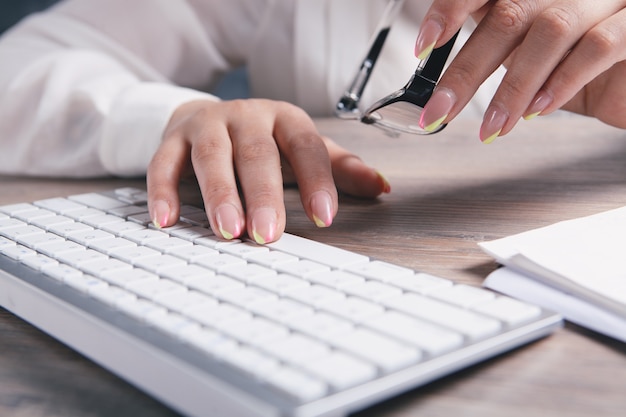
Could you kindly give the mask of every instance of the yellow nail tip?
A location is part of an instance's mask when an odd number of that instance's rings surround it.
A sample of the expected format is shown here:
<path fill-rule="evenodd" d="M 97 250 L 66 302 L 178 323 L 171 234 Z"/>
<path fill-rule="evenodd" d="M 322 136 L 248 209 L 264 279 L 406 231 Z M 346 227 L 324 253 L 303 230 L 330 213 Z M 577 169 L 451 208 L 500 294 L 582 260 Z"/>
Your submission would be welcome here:
<path fill-rule="evenodd" d="M 448 115 L 447 114 L 442 117 L 434 122 L 424 127 L 424 130 L 428 132 L 432 132 L 439 128 Z"/>
<path fill-rule="evenodd" d="M 327 226 L 321 219 L 314 215 L 313 217 L 314 223 L 315 223 L 317 227 L 322 228 L 328 227 Z"/>
<path fill-rule="evenodd" d="M 500 135 L 501 131 L 500 129 L 499 131 L 498 131 L 484 140 L 483 141 L 484 144 L 489 144 L 491 143 Z"/>
<path fill-rule="evenodd" d="M 156 217 L 152 220 L 153 225 L 158 229 L 161 229 L 162 227 L 161 225 L 158 221 Z"/>
<path fill-rule="evenodd" d="M 391 191 L 391 186 L 389 182 L 383 174 L 376 170 L 375 171 L 376 173 L 379 178 L 383 181 L 384 187 L 383 192 L 388 193 Z"/>
<path fill-rule="evenodd" d="M 256 243 L 260 244 L 264 244 L 266 243 L 265 239 L 255 231 L 254 233 L 253 231 L 253 237 Z"/>
<path fill-rule="evenodd" d="M 528 121 L 533 119 L 538 116 L 542 112 L 534 112 L 536 113 L 532 113 L 525 116 L 523 118 Z"/>
<path fill-rule="evenodd" d="M 220 228 L 220 232 L 224 238 L 228 240 L 232 240 L 234 237 L 234 235 L 230 233 L 225 230 Z"/>
<path fill-rule="evenodd" d="M 422 60 L 427 58 L 433 50 L 436 43 L 437 42 L 434 42 L 431 44 L 422 51 L 417 57 L 418 59 Z"/>

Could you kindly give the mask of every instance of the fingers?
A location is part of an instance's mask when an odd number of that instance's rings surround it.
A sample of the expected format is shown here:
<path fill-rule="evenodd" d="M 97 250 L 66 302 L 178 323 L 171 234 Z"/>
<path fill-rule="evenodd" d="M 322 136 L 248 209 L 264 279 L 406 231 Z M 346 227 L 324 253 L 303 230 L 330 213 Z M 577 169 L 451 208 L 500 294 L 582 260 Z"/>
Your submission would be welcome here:
<path fill-rule="evenodd" d="M 415 56 L 421 59 L 425 59 L 435 47 L 441 46 L 450 40 L 471 14 L 489 1 L 487 0 L 472 0 L 461 2 L 457 0 L 435 0 L 427 13 L 420 27 L 420 31 L 415 44 Z"/>
<path fill-rule="evenodd" d="M 150 215 L 154 225 L 159 228 L 170 226 L 176 223 L 179 215 L 179 209 L 180 205 L 178 193 L 178 185 L 183 167 L 188 159 L 189 150 L 184 141 L 172 140 L 168 140 L 163 142 L 152 159 L 147 170 L 147 187 Z"/>
<path fill-rule="evenodd" d="M 569 88 L 579 90 L 585 86 L 580 75 L 594 77 L 606 69 L 606 62 L 600 63 L 601 72 L 597 63 L 586 62 L 582 67 L 575 69 L 568 65 L 566 69 L 570 74 L 563 73 L 562 61 L 569 58 L 573 55 L 578 64 L 582 64 L 578 57 L 593 53 L 586 41 L 590 29 L 618 11 L 617 2 L 570 2 L 558 1 L 538 14 L 527 31 L 523 41 L 517 49 L 506 74 L 487 111 L 481 128 L 480 139 L 488 143 L 511 130 L 522 116 L 529 118 L 542 112 L 555 101 L 556 90 L 546 89 L 538 92 L 552 75 L 558 75 L 562 81 L 566 75 Z M 564 90 L 558 91 L 560 101 L 568 93 Z M 557 104 L 564 104 L 565 99 Z M 580 71 L 579 75 L 574 73 Z"/>
<path fill-rule="evenodd" d="M 319 227 L 331 226 L 338 209 L 337 183 L 342 191 L 359 197 L 373 197 L 390 190 L 389 184 L 378 172 L 367 166 L 358 158 L 329 139 L 321 137 L 312 121 L 304 111 L 290 104 L 267 100 L 236 100 L 220 103 L 201 101 L 184 104 L 175 113 L 166 130 L 163 141 L 148 168 L 148 188 L 150 212 L 156 226 L 170 226 L 176 222 L 179 212 L 178 185 L 181 176 L 191 165 L 197 178 L 210 224 L 216 235 L 229 239 L 237 238 L 245 232 L 261 245 L 277 240 L 285 229 L 286 217 L 283 195 L 283 162 L 287 173 L 294 177 L 299 187 L 302 203 L 309 218 Z"/>
<path fill-rule="evenodd" d="M 616 63 L 624 61 L 626 57 L 626 10 L 622 9 L 593 27 L 584 36 L 559 64 L 533 99 L 524 113 L 524 119 L 530 119 L 541 114 L 548 114 L 570 102 L 580 91 L 582 86 L 586 86 L 599 75 L 613 67 Z M 580 100 L 577 106 L 568 109 L 583 114 L 592 115 L 615 125 L 619 125 L 619 121 L 611 119 L 611 110 L 624 107 L 621 102 L 609 104 L 609 108 L 599 107 L 598 111 L 588 108 L 584 100 Z M 604 95 L 606 88 L 595 88 L 588 92 L 587 102 L 602 101 L 596 95 Z"/>
<path fill-rule="evenodd" d="M 365 198 L 374 198 L 383 193 L 388 193 L 392 190 L 388 181 L 381 173 L 365 164 L 362 160 L 352 153 L 338 145 L 328 138 L 323 137 L 331 162 L 333 175 L 337 188 L 348 195 Z"/>
<path fill-rule="evenodd" d="M 620 60 L 623 48 L 622 34 L 624 1 L 595 2 L 564 0 L 510 0 L 459 2 L 448 0 L 435 0 L 428 15 L 445 16 L 439 20 L 453 24 L 472 13 L 479 21 L 477 28 L 443 75 L 437 88 L 422 115 L 422 124 L 427 125 L 437 122 L 446 123 L 453 119 L 469 101 L 479 87 L 497 67 L 506 62 L 508 70 L 485 113 L 479 136 L 483 142 L 488 143 L 511 130 L 521 117 L 529 118 L 550 112 L 566 103 L 591 80 Z M 442 34 L 446 36 L 452 31 L 446 27 Z"/>
<path fill-rule="evenodd" d="M 283 198 L 283 184 L 281 172 L 279 151 L 273 136 L 274 124 L 274 111 L 271 107 L 273 105 L 266 101 L 236 101 L 228 104 L 233 107 L 230 111 L 246 123 L 229 123 L 228 133 L 232 142 L 235 167 L 240 183 L 246 205 L 247 228 L 248 234 L 258 243 L 262 244 L 274 241 L 283 233 L 285 225 L 285 212 Z M 267 116 L 264 109 L 270 107 L 272 118 Z"/>

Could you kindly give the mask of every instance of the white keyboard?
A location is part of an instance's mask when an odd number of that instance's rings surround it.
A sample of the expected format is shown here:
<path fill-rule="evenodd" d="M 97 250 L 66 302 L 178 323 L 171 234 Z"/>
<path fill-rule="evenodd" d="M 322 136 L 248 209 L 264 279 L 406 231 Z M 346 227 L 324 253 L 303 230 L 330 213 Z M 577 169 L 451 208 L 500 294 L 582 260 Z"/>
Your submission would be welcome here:
<path fill-rule="evenodd" d="M 276 243 L 260 246 L 247 240 L 224 241 L 211 232 L 203 209 L 182 205 L 179 224 L 162 230 L 151 227 L 144 190 L 125 188 L 103 193 L 90 193 L 0 207 L 0 304 L 183 414 L 194 416 L 338 416 L 358 410 L 548 334 L 563 324 L 559 315 L 478 287 L 460 284 L 289 234 Z"/>

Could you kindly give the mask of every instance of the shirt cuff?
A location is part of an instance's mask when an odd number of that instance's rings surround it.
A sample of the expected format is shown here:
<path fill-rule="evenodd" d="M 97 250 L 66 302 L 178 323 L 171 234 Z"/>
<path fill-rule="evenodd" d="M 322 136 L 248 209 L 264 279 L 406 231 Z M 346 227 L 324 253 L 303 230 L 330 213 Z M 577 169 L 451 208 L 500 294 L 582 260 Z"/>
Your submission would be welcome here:
<path fill-rule="evenodd" d="M 109 116 L 105 125 L 99 148 L 99 152 L 103 165 L 108 172 L 117 176 L 139 176 L 145 174 L 149 163 L 161 142 L 164 131 L 174 111 L 181 105 L 187 102 L 204 99 L 214 101 L 220 100 L 216 97 L 210 94 L 191 89 L 160 83 L 140 83 L 127 90 L 112 103 Z"/>

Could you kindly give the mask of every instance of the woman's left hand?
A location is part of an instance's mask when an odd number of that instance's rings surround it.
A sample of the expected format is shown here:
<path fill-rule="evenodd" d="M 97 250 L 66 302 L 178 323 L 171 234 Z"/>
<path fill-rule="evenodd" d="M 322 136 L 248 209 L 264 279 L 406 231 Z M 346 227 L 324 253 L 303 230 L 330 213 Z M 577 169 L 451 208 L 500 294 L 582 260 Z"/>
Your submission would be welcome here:
<path fill-rule="evenodd" d="M 416 55 L 424 57 L 434 47 L 439 47 L 452 37 L 468 17 L 473 16 L 477 23 L 477 28 L 443 75 L 435 92 L 423 112 L 421 124 L 432 128 L 433 124 L 449 122 L 462 110 L 489 75 L 504 63 L 507 71 L 485 114 L 480 133 L 480 139 L 487 143 L 509 132 L 521 117 L 530 119 L 538 115 L 546 115 L 560 108 L 593 117 L 620 128 L 626 128 L 626 4 L 625 0 L 590 1 L 584 0 L 474 0 L 460 2 L 456 0 L 434 0 L 424 20 L 416 44 Z"/>

